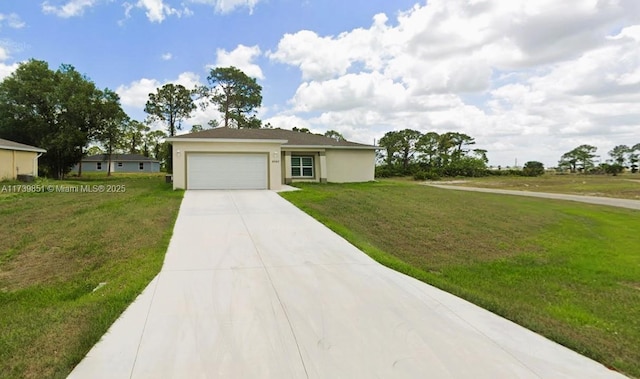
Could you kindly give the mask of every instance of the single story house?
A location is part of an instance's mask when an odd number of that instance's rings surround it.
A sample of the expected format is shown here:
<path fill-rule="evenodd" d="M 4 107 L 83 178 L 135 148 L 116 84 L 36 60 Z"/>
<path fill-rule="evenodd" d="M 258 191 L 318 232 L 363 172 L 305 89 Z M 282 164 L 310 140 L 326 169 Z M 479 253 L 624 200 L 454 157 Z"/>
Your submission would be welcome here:
<path fill-rule="evenodd" d="M 280 129 L 236 129 L 221 127 L 178 136 L 166 139 L 173 145 L 173 189 L 280 189 L 281 185 L 299 181 L 324 182 L 364 182 L 374 180 L 376 146 L 337 140 L 320 135 Z"/>
<path fill-rule="evenodd" d="M 151 158 L 138 154 L 111 154 L 111 172 L 132 173 L 137 173 L 160 172 L 160 162 Z M 108 172 L 109 159 L 107 154 L 98 154 L 83 158 L 80 164 L 82 165 L 82 172 Z M 75 165 L 71 171 L 78 172 L 79 165 Z"/>
<path fill-rule="evenodd" d="M 38 175 L 38 158 L 47 150 L 32 146 L 3 139 L 0 139 L 0 180 L 14 180 L 18 178 L 18 175 L 29 175 L 35 177 Z"/>

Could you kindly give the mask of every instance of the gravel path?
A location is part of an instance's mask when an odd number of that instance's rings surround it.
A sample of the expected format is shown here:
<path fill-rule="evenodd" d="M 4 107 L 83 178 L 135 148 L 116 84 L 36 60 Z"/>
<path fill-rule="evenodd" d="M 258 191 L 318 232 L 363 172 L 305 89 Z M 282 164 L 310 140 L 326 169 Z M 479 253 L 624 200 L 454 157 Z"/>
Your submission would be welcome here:
<path fill-rule="evenodd" d="M 446 189 L 467 191 L 492 193 L 521 196 L 537 197 L 542 198 L 572 201 L 618 207 L 630 209 L 640 210 L 640 201 L 636 200 L 623 199 L 576 195 L 549 193 L 526 191 L 496 189 L 472 187 L 467 187 L 426 183 L 424 184 L 434 187 Z"/>

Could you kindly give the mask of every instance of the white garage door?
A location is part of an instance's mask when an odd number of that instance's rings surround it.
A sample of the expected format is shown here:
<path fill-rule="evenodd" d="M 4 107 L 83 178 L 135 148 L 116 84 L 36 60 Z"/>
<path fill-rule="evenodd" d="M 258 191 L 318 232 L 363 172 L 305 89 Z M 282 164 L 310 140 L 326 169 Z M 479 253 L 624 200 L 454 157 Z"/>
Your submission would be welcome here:
<path fill-rule="evenodd" d="M 267 189 L 267 154 L 189 154 L 187 161 L 187 189 Z"/>

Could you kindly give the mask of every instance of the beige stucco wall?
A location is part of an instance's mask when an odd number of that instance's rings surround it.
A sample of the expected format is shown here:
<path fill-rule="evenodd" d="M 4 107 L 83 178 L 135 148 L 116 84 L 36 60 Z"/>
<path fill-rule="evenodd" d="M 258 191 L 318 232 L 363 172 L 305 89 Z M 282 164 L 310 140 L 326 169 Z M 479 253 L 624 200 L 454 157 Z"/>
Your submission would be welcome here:
<path fill-rule="evenodd" d="M 334 149 L 326 149 L 327 181 L 336 183 L 353 182 L 365 182 L 374 180 L 375 170 L 375 150 L 356 150 Z"/>
<path fill-rule="evenodd" d="M 5 179 L 16 179 L 18 174 L 23 174 L 37 176 L 37 163 L 36 158 L 38 153 L 34 152 L 9 150 L 0 149 L 0 180 Z"/>
<path fill-rule="evenodd" d="M 268 188 L 272 190 L 279 190 L 281 187 L 281 165 L 280 142 L 250 142 L 206 141 L 172 141 L 173 149 L 173 185 L 174 189 L 186 189 L 187 177 L 187 162 L 186 158 L 188 154 L 193 153 L 261 153 L 268 154 Z"/>

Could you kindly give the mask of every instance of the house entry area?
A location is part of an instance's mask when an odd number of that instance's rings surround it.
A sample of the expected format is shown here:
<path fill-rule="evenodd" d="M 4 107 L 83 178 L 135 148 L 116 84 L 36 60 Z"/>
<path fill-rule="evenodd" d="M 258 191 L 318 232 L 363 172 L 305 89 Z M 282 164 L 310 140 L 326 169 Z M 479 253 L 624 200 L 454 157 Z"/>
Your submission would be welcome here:
<path fill-rule="evenodd" d="M 194 190 L 198 190 L 217 189 L 221 190 L 240 189 L 268 189 L 268 154 L 260 153 L 239 154 L 233 153 L 226 154 L 218 153 L 190 153 L 187 157 L 187 189 Z"/>

